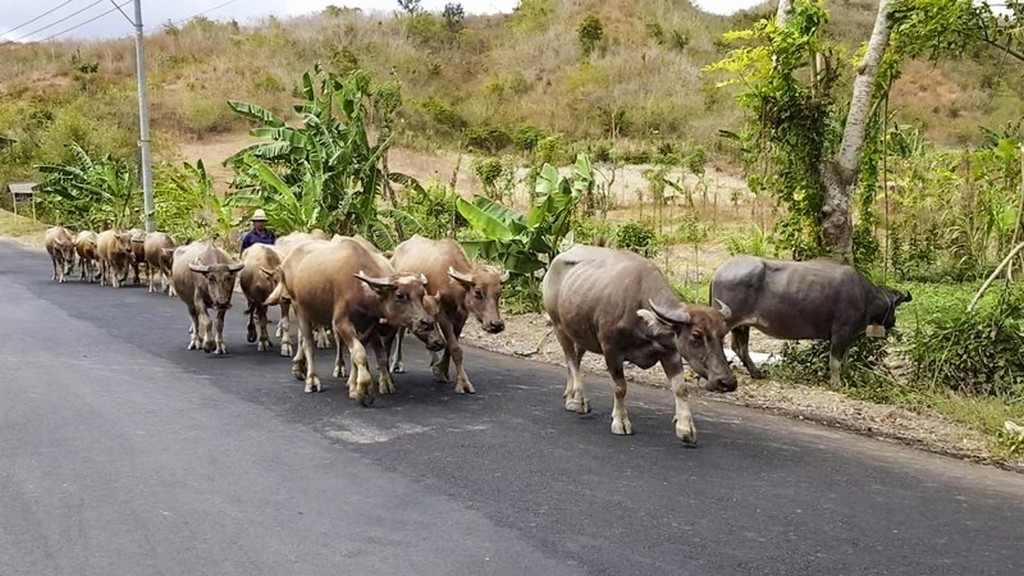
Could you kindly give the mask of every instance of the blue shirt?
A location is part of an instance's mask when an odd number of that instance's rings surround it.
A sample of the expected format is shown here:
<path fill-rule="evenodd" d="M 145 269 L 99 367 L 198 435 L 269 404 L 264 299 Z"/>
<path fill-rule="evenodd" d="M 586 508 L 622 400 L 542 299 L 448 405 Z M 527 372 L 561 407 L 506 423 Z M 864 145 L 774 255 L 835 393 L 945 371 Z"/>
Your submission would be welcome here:
<path fill-rule="evenodd" d="M 257 243 L 272 245 L 276 243 L 276 237 L 273 232 L 265 229 L 262 233 L 254 229 L 246 233 L 242 240 L 241 249 L 244 253 L 245 249 Z"/>

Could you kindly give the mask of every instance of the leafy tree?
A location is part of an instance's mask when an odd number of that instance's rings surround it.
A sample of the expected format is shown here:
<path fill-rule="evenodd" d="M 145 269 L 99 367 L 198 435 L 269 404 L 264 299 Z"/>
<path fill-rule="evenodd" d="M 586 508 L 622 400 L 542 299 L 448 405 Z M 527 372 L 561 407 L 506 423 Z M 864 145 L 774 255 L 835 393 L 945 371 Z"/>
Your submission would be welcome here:
<path fill-rule="evenodd" d="M 421 0 L 397 0 L 398 6 L 405 12 L 410 15 L 416 14 L 422 12 Z"/>
<path fill-rule="evenodd" d="M 36 168 L 46 177 L 39 185 L 41 203 L 44 213 L 48 211 L 56 222 L 77 229 L 129 228 L 139 223 L 142 198 L 136 179 L 136 171 L 134 167 L 107 154 L 94 159 L 77 143 L 73 142 L 69 147 L 74 159 L 72 163 L 64 165 L 41 165 Z"/>
<path fill-rule="evenodd" d="M 463 21 L 465 17 L 464 9 L 460 3 L 450 2 L 445 4 L 442 14 L 446 27 L 450 32 L 455 33 L 459 32 L 463 27 Z"/>
<path fill-rule="evenodd" d="M 603 37 L 603 26 L 601 20 L 596 16 L 591 14 L 585 17 L 577 29 L 578 39 L 585 56 L 589 56 L 597 46 Z"/>

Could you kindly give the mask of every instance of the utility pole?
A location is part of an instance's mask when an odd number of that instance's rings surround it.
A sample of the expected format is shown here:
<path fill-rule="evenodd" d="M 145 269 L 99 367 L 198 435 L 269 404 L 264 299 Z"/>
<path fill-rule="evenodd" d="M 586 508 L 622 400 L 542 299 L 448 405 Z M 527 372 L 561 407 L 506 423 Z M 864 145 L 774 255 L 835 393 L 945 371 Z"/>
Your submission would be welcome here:
<path fill-rule="evenodd" d="M 149 120 L 148 103 L 145 69 L 145 56 L 141 0 L 134 0 L 134 17 L 136 53 L 139 109 L 140 134 L 139 145 L 141 149 L 141 166 L 144 200 L 144 215 L 145 228 L 147 232 L 153 232 L 155 228 L 153 219 L 154 211 L 153 181 L 150 151 Z"/>

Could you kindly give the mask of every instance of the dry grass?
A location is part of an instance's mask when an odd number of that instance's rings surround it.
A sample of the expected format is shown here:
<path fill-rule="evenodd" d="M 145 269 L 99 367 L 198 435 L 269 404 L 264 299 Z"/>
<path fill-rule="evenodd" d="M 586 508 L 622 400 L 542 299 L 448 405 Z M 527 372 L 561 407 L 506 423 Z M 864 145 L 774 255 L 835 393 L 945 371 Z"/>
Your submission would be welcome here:
<path fill-rule="evenodd" d="M 5 210 L 0 209 L 0 236 L 15 241 L 22 245 L 34 248 L 42 248 L 44 234 L 48 226 L 31 218 Z"/>

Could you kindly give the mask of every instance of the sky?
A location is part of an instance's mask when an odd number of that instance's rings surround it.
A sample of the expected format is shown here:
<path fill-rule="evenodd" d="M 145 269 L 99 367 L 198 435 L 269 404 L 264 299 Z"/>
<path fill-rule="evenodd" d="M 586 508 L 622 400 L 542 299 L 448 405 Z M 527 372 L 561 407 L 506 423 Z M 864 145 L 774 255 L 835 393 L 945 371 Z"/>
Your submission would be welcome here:
<path fill-rule="evenodd" d="M 115 3 L 124 4 L 123 10 L 133 18 L 133 0 L 0 0 L 0 40 L 17 41 L 54 39 L 119 37 L 133 34 L 132 26 L 124 16 L 114 9 Z M 145 29 L 154 29 L 169 21 L 181 21 L 201 13 L 212 19 L 228 20 L 234 18 L 241 24 L 270 15 L 285 17 L 317 12 L 331 4 L 387 12 L 398 9 L 396 0 L 142 0 L 143 21 Z M 519 0 L 455 0 L 460 2 L 467 13 L 486 13 L 511 12 Z M 726 14 L 759 4 L 764 0 L 690 0 L 694 4 L 704 10 L 718 14 Z M 427 10 L 440 11 L 449 0 L 422 0 L 422 6 Z"/>

